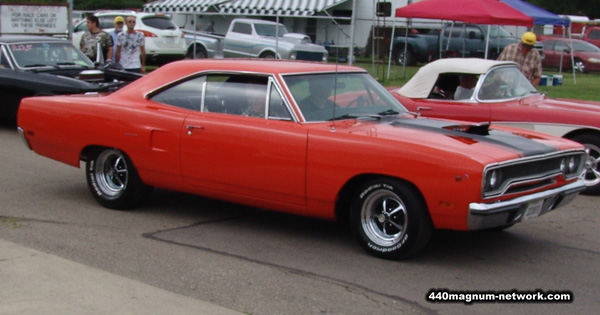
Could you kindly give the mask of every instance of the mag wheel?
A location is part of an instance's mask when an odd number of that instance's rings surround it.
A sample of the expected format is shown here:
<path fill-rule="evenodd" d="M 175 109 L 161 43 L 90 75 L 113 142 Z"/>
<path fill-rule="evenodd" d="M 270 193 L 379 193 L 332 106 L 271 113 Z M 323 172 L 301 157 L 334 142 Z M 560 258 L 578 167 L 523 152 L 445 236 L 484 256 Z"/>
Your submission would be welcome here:
<path fill-rule="evenodd" d="M 598 137 L 588 134 L 581 134 L 570 139 L 583 144 L 588 155 L 585 165 L 585 169 L 582 175 L 582 179 L 585 181 L 586 188 L 581 194 L 592 195 L 600 195 L 600 141 Z"/>
<path fill-rule="evenodd" d="M 88 186 L 95 199 L 102 205 L 108 208 L 122 210 L 132 208 L 140 202 L 149 188 L 142 183 L 136 170 L 131 161 L 125 154 L 118 150 L 114 149 L 105 149 L 100 151 L 89 159 L 86 164 L 86 174 Z"/>
<path fill-rule="evenodd" d="M 351 216 L 351 224 L 361 246 L 372 255 L 383 258 L 392 259 L 405 257 L 416 253 L 424 247 L 430 239 L 433 228 L 425 205 L 418 192 L 409 185 L 399 181 L 387 179 L 370 181 L 359 187 L 352 203 Z"/>

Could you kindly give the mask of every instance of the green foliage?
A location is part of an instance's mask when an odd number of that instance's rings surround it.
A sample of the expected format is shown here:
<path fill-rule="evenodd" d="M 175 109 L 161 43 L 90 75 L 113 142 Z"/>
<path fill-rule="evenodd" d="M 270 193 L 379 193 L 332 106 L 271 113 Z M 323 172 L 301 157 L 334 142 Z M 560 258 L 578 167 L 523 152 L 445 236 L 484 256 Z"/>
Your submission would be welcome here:
<path fill-rule="evenodd" d="M 144 0 L 73 0 L 73 6 L 75 10 L 87 10 L 91 11 L 96 10 L 106 10 L 129 9 L 143 9 Z"/>
<path fill-rule="evenodd" d="M 562 0 L 528 0 L 528 2 L 534 5 L 538 6 L 556 14 L 571 15 L 575 15 L 586 16 L 591 19 L 600 18 L 600 6 L 597 0 L 593 1 L 587 0 L 572 0 L 568 1 Z"/>

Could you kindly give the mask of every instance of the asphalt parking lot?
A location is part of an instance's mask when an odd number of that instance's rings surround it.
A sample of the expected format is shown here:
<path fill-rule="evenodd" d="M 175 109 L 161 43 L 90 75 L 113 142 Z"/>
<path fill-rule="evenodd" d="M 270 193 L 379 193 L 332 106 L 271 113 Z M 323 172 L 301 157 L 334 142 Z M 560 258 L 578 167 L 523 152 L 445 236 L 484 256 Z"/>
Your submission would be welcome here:
<path fill-rule="evenodd" d="M 505 231 L 468 233 L 441 231 L 436 233 L 431 243 L 419 256 L 403 261 L 387 261 L 368 256 L 351 238 L 348 229 L 338 224 L 249 208 L 176 192 L 157 190 L 143 207 L 131 212 L 112 211 L 100 207 L 88 192 L 83 171 L 42 157 L 26 149 L 12 126 L 0 124 L 0 199 L 0 240 L 20 245 L 174 294 L 173 304 L 181 297 L 208 302 L 231 310 L 253 314 L 500 314 L 512 313 L 593 314 L 599 308 L 600 240 L 598 197 L 580 196 L 571 204 L 541 217 L 517 225 Z M 426 296 L 431 289 L 445 289 L 455 292 L 514 292 L 572 292 L 573 302 L 494 302 L 452 303 L 427 301 Z M 9 293 L 10 288 L 1 286 L 0 297 Z M 140 313 L 157 313 L 157 310 L 147 309 Z"/>

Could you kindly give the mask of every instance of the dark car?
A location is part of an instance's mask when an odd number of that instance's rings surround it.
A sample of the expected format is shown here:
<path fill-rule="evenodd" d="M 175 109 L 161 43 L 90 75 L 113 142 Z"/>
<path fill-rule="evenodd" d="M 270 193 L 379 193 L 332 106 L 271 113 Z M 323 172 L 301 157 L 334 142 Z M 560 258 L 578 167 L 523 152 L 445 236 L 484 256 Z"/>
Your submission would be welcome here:
<path fill-rule="evenodd" d="M 543 67 L 550 68 L 559 68 L 562 59 L 562 69 L 571 69 L 572 60 L 571 59 L 571 51 L 573 55 L 573 63 L 575 70 L 581 72 L 600 71 L 600 48 L 588 42 L 577 39 L 566 39 L 559 38 L 555 39 L 550 39 L 542 41 L 545 57 L 543 60 Z"/>
<path fill-rule="evenodd" d="M 0 120 L 15 121 L 18 107 L 22 98 L 30 96 L 44 95 L 77 94 L 91 92 L 111 92 L 140 77 L 141 75 L 106 67 L 101 67 L 93 62 L 67 40 L 42 36 L 0 36 L 0 96 L 2 100 L 0 107 Z"/>

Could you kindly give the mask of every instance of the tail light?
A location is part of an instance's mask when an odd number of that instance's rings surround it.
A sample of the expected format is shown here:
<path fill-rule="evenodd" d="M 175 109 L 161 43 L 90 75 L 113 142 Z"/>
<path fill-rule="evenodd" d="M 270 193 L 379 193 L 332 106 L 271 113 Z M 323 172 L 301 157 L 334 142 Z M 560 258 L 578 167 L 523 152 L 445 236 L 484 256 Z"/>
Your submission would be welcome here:
<path fill-rule="evenodd" d="M 143 30 L 137 30 L 143 33 L 145 37 L 158 37 L 157 35 L 151 32 Z"/>

